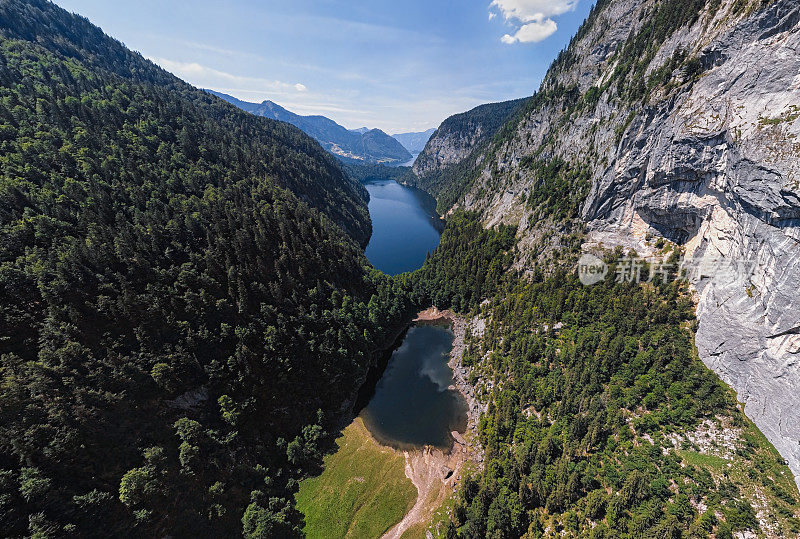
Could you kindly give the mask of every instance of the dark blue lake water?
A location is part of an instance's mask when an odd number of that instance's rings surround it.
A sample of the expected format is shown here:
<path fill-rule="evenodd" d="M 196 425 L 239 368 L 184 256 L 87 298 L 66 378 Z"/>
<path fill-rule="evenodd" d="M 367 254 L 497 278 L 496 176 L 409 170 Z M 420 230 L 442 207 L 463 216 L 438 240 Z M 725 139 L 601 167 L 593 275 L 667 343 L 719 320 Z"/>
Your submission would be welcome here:
<path fill-rule="evenodd" d="M 392 180 L 377 180 L 364 183 L 370 195 L 369 210 L 373 225 L 373 233 L 365 252 L 372 265 L 390 276 L 418 269 L 424 262 L 427 253 L 433 251 L 438 245 L 441 233 L 442 223 L 435 212 L 435 201 L 425 193 L 419 190 L 401 185 Z"/>
<path fill-rule="evenodd" d="M 366 426 L 380 443 L 401 448 L 419 447 L 429 445 L 446 448 L 452 445 L 451 432 L 465 430 L 467 408 L 463 398 L 456 390 L 451 389 L 453 373 L 447 364 L 454 336 L 447 326 L 428 325 L 412 325 L 373 370 L 362 388 L 357 405 Z M 373 225 L 373 233 L 365 254 L 375 267 L 387 274 L 394 275 L 418 269 L 423 265 L 427 254 L 438 246 L 443 223 L 435 212 L 435 201 L 423 191 L 401 185 L 392 180 L 375 180 L 364 183 L 370 195 L 369 209 Z"/>
<path fill-rule="evenodd" d="M 452 332 L 447 326 L 427 325 L 413 325 L 405 335 L 400 346 L 392 354 L 368 404 L 361 412 L 365 425 L 380 443 L 404 449 L 429 445 L 448 449 L 452 444 L 452 431 L 463 432 L 466 428 L 467 406 L 459 391 L 450 388 L 453 383 L 453 372 L 447 364 L 454 337 Z"/>

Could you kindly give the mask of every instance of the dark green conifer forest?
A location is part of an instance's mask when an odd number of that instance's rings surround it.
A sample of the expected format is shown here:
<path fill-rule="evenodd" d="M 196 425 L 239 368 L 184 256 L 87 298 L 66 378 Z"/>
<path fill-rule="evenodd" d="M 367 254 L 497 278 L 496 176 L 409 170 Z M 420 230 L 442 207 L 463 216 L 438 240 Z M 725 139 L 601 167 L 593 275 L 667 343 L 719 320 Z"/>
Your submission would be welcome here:
<path fill-rule="evenodd" d="M 784 536 L 800 535 L 800 495 L 784 461 L 739 408 L 734 394 L 696 357 L 692 298 L 682 282 L 615 283 L 613 268 L 605 282 L 586 288 L 569 267 L 583 238 L 579 214 L 589 187 L 590 171 L 550 156 L 523 160 L 535 180 L 524 201 L 554 240 L 547 255 L 520 274 L 515 227 L 485 228 L 479 215 L 462 211 L 450 213 L 440 246 L 419 271 L 391 278 L 371 267 L 362 250 L 371 235 L 366 190 L 313 140 L 291 125 L 253 116 L 183 82 L 121 45 L 84 19 L 43 0 L 0 0 L 0 537 L 294 537 L 302 534 L 303 518 L 293 504 L 298 481 L 317 472 L 370 366 L 420 308 L 434 305 L 486 320 L 482 337 L 468 337 L 463 362 L 489 408 L 477 430 L 486 461 L 458 486 L 447 537 L 708 537 L 728 538 L 747 530 L 763 534 L 759 514 Z M 687 436 L 711 421 L 738 434 L 730 466 L 698 451 Z M 514 111 L 542 105 L 542 97 L 473 111 L 493 129 L 481 150 L 500 143 L 515 126 Z M 474 178 L 475 165 L 466 161 L 424 184 L 447 210 Z M 661 39 L 692 15 L 696 0 L 680 1 L 681 10 L 658 9 L 656 22 L 644 29 Z M 644 52 L 647 41 L 634 35 L 625 50 Z M 387 171 L 361 168 L 352 173 L 363 180 Z M 619 67 L 619 78 L 640 69 L 633 61 Z M 462 129 L 471 116 L 461 114 L 451 127 Z M 564 52 L 553 69 L 572 61 Z"/>
<path fill-rule="evenodd" d="M 370 232 L 365 193 L 318 144 L 292 126 L 251 116 L 184 83 L 112 40 L 83 18 L 69 14 L 47 1 L 0 1 L 0 407 L 0 527 L 3 536 L 219 535 L 289 536 L 297 533 L 302 522 L 291 501 L 297 477 L 317 466 L 327 430 L 365 372 L 377 343 L 384 342 L 409 309 L 391 280 L 369 267 L 361 249 Z"/>
<path fill-rule="evenodd" d="M 439 249 L 413 277 L 414 290 L 435 305 L 489 318 L 483 336 L 469 338 L 461 363 L 471 368 L 470 380 L 486 388 L 487 413 L 481 418 L 478 433 L 486 458 L 483 468 L 463 482 L 446 536 L 472 538 L 546 537 L 550 533 L 572 537 L 612 538 L 669 537 L 733 537 L 734 532 L 762 532 L 754 505 L 783 537 L 800 534 L 800 496 L 784 460 L 742 412 L 732 391 L 698 359 L 694 344 L 694 306 L 685 281 L 657 277 L 650 283 L 616 282 L 613 261 L 620 253 L 609 253 L 610 272 L 605 281 L 590 287 L 581 284 L 572 266 L 542 264 L 525 278 L 508 269 L 515 241 L 512 227 L 483 228 L 477 214 L 458 212 L 449 219 Z M 718 422 L 737 435 L 737 449 L 728 461 L 703 454 L 685 435 Z M 544 219 L 561 216 L 575 206 L 571 196 L 556 204 L 546 192 L 536 194 L 549 203 L 536 205 Z M 541 184 L 553 195 L 563 191 L 559 180 Z M 566 178 L 578 178 L 580 173 L 566 168 Z M 585 190 L 575 189 L 573 197 L 585 196 Z"/>

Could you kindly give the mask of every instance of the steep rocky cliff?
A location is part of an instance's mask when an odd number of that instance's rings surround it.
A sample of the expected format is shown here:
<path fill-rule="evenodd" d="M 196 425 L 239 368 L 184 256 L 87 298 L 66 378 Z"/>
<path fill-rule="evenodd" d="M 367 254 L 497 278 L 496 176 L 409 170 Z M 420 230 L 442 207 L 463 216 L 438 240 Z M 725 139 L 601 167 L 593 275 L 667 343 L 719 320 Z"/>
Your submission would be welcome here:
<path fill-rule="evenodd" d="M 504 102 L 485 104 L 463 113 L 448 117 L 433 134 L 415 161 L 411 171 L 405 181 L 427 191 L 435 196 L 440 204 L 440 209 L 450 206 L 455 202 L 465 177 L 474 177 L 482 162 L 482 156 L 492 139 L 497 133 L 521 107 L 525 100 L 519 99 Z"/>
<path fill-rule="evenodd" d="M 454 188 L 456 205 L 481 212 L 487 225 L 505 221 L 519 226 L 522 267 L 531 263 L 531 252 L 543 237 L 531 200 L 537 192 L 539 165 L 558 159 L 591 174 L 591 188 L 580 211 L 588 231 L 586 247 L 621 245 L 645 256 L 653 252 L 659 236 L 682 246 L 687 255 L 712 263 L 733 264 L 744 270 L 728 277 L 718 274 L 696 279 L 699 323 L 696 342 L 702 360 L 736 391 L 750 417 L 787 460 L 796 477 L 800 477 L 800 368 L 800 138 L 800 5 L 794 0 L 611 0 L 600 0 L 578 35 L 554 63 L 541 88 L 512 123 L 474 159 L 482 164 L 473 176 L 467 176 Z"/>

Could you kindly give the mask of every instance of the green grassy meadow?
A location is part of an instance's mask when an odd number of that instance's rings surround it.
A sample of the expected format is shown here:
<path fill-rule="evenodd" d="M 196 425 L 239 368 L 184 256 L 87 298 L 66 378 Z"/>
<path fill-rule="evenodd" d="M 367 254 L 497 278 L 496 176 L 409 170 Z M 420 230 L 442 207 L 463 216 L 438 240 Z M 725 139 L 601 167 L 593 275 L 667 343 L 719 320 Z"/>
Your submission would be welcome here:
<path fill-rule="evenodd" d="M 309 538 L 377 538 L 397 524 L 416 502 L 417 490 L 404 473 L 405 460 L 402 454 L 390 448 L 379 445 L 370 435 L 361 419 L 357 419 L 343 430 L 342 436 L 336 441 L 339 451 L 324 458 L 325 471 L 319 476 L 302 481 L 296 497 L 297 507 L 305 516 L 306 525 L 304 531 Z"/>

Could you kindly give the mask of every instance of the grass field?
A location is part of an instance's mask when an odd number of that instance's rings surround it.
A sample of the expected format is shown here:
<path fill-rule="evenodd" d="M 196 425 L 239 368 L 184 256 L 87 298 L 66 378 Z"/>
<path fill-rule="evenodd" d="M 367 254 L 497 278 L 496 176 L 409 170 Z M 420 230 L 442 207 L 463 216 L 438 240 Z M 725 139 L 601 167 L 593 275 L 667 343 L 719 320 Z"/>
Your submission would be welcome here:
<path fill-rule="evenodd" d="M 302 481 L 296 498 L 298 508 L 305 514 L 306 526 L 304 530 L 308 538 L 378 538 L 401 520 L 414 504 L 418 491 L 404 473 L 405 463 L 403 455 L 390 448 L 381 446 L 373 440 L 360 418 L 344 429 L 342 436 L 336 442 L 339 448 L 337 452 L 325 458 L 325 470 L 320 476 Z"/>

